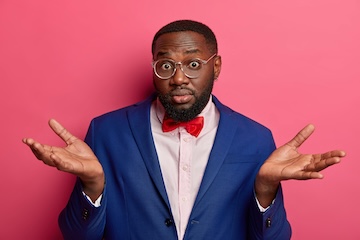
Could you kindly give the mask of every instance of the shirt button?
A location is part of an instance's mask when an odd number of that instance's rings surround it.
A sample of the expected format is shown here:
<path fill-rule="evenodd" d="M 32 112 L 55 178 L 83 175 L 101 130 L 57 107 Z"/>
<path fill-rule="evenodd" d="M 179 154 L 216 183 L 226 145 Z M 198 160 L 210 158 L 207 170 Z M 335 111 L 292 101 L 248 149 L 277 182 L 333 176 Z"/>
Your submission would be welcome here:
<path fill-rule="evenodd" d="M 183 171 L 188 171 L 188 165 L 185 165 L 182 167 Z"/>
<path fill-rule="evenodd" d="M 187 199 L 186 197 L 182 197 L 182 199 L 184 202 L 188 200 Z"/>
<path fill-rule="evenodd" d="M 191 140 L 191 138 L 184 138 L 185 143 L 186 142 L 190 142 Z"/>

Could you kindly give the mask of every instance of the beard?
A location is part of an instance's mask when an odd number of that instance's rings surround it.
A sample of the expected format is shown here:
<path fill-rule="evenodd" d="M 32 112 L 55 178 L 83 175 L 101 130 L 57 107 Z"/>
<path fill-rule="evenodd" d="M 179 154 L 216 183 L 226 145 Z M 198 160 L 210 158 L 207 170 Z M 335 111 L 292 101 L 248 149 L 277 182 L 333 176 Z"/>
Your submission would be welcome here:
<path fill-rule="evenodd" d="M 158 92 L 158 96 L 160 101 L 165 109 L 167 115 L 175 121 L 180 122 L 186 122 L 191 120 L 198 116 L 208 103 L 213 87 L 214 83 L 214 79 L 213 76 L 212 76 L 208 85 L 204 90 L 199 96 L 196 96 L 194 91 L 189 89 L 185 88 L 186 89 L 192 92 L 193 96 L 195 97 L 195 101 L 193 105 L 189 108 L 185 109 L 181 109 L 177 108 L 172 104 L 171 99 L 171 93 L 163 94 L 162 94 Z"/>

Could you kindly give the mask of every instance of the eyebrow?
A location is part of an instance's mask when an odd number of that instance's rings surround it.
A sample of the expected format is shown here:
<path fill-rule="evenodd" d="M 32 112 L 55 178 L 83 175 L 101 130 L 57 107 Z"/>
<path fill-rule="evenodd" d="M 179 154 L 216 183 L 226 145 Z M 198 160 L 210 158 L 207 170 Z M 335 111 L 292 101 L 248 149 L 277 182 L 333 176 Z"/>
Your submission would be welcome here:
<path fill-rule="evenodd" d="M 198 49 L 189 49 L 191 50 L 186 50 L 184 53 L 187 55 L 202 52 Z M 159 51 L 156 56 L 159 57 L 169 55 L 169 52 L 165 51 Z"/>
<path fill-rule="evenodd" d="M 185 51 L 186 54 L 190 54 L 202 52 L 198 49 L 193 49 Z"/>

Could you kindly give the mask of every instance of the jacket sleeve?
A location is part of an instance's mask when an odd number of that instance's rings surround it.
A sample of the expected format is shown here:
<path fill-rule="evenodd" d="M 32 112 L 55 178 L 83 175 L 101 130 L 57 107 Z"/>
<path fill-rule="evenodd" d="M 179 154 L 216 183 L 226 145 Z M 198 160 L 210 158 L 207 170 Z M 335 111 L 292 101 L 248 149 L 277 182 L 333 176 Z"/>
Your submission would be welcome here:
<path fill-rule="evenodd" d="M 63 235 L 64 239 L 85 239 L 94 240 L 103 238 L 106 219 L 106 190 L 104 189 L 103 195 L 100 207 L 96 207 L 92 204 L 89 201 L 83 194 L 82 188 L 80 180 L 77 180 L 74 188 L 67 205 L 62 211 L 59 216 L 59 226 Z"/>
<path fill-rule="evenodd" d="M 284 204 L 282 188 L 280 183 L 277 193 L 273 202 L 268 209 L 264 212 L 260 212 L 257 201 L 256 202 L 255 194 L 250 206 L 249 227 L 249 231 L 250 239 L 265 239 L 288 240 L 291 238 L 291 228 L 290 224 L 287 219 Z M 276 148 L 274 140 L 270 131 L 269 130 L 269 135 L 265 139 L 263 149 L 265 156 L 263 161 L 266 161 L 267 158 Z M 262 164 L 258 167 L 260 168 Z"/>
<path fill-rule="evenodd" d="M 96 207 L 84 196 L 81 181 L 77 179 L 75 186 L 66 207 L 62 211 L 59 216 L 58 222 L 61 231 L 63 235 L 64 239 L 80 239 L 95 240 L 103 238 L 106 220 L 106 209 L 107 205 L 106 196 L 106 185 L 102 195 L 101 206 Z M 94 151 L 93 121 L 86 135 L 85 141 Z"/>
<path fill-rule="evenodd" d="M 255 197 L 250 207 L 250 214 L 249 219 L 250 224 L 249 227 L 250 239 L 266 239 L 289 240 L 291 237 L 291 227 L 287 219 L 285 210 L 281 185 L 280 185 L 277 192 L 275 199 L 273 203 L 266 211 L 262 213 L 259 209 Z"/>

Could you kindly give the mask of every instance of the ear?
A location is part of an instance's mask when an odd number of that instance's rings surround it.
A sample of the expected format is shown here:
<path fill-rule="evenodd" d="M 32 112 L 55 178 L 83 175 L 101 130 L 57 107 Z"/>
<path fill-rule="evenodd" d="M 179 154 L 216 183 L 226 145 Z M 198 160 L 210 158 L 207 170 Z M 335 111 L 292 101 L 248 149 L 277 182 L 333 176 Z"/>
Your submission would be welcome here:
<path fill-rule="evenodd" d="M 218 79 L 219 75 L 220 75 L 222 62 L 221 57 L 220 55 L 219 55 L 215 57 L 214 62 L 214 79 Z"/>

